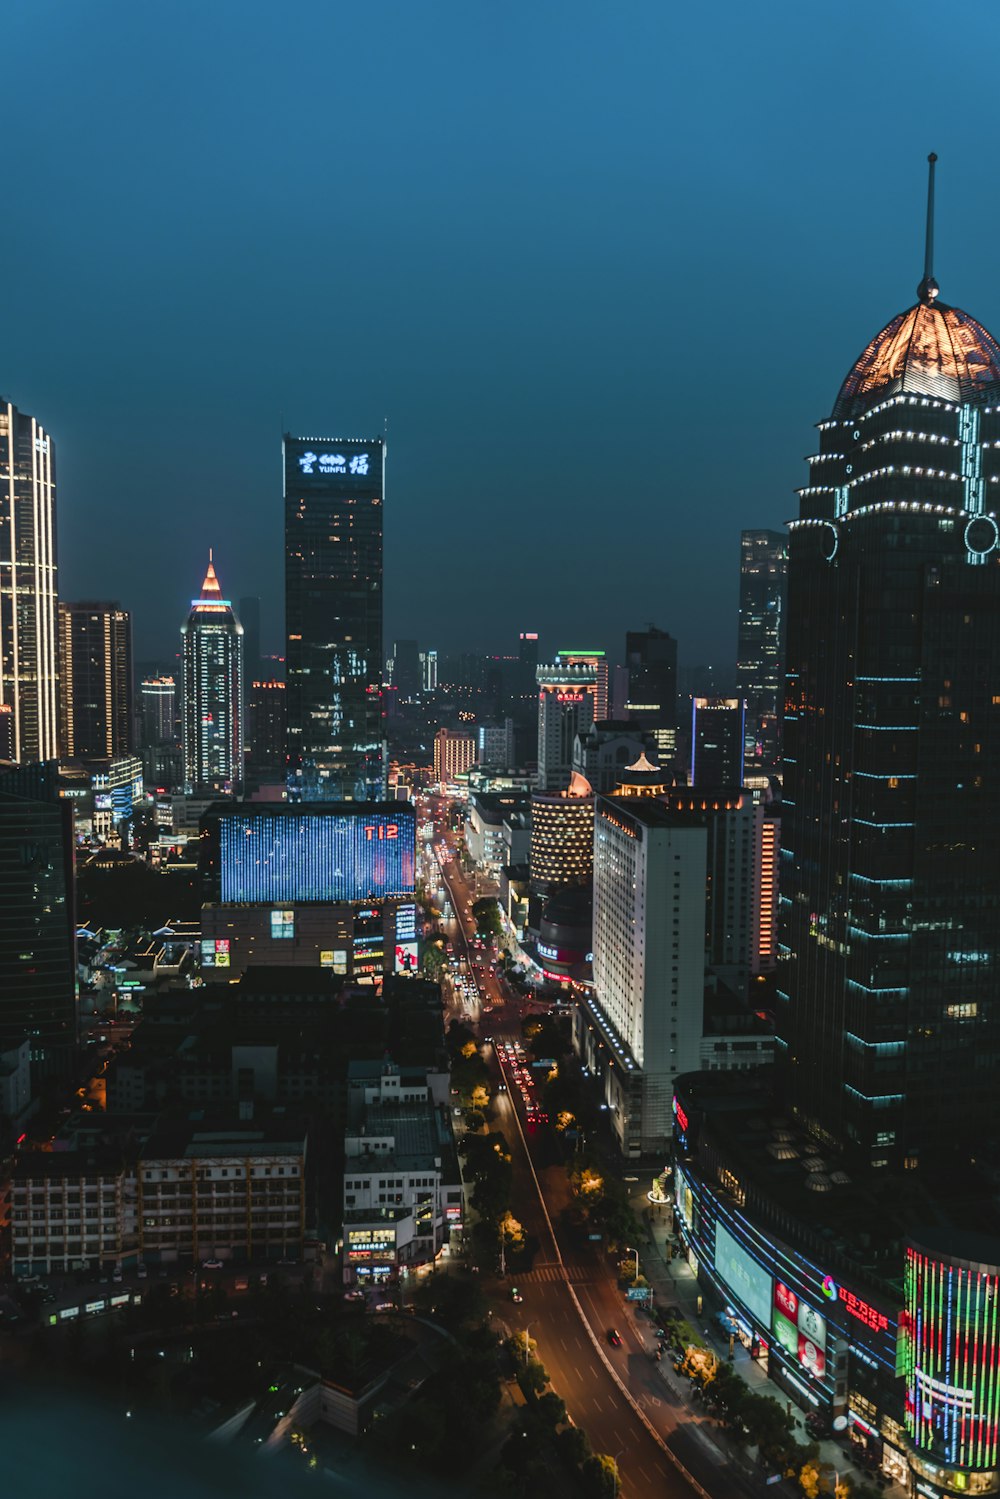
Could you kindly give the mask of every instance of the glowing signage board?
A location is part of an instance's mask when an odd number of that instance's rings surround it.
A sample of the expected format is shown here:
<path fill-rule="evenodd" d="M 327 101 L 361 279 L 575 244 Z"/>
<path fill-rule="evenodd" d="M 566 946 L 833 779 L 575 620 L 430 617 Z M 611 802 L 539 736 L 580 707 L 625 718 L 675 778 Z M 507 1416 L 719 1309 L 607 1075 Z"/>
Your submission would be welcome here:
<path fill-rule="evenodd" d="M 348 1230 L 346 1248 L 348 1260 L 352 1262 L 360 1260 L 395 1260 L 396 1248 L 395 1228 L 363 1228 L 355 1230 Z"/>
<path fill-rule="evenodd" d="M 346 807 L 328 811 L 229 813 L 219 816 L 220 901 L 224 902 L 258 902 L 276 905 L 297 902 L 354 902 L 413 893 L 415 869 L 415 816 L 405 809 L 386 813 L 362 806 L 355 812 Z"/>
<path fill-rule="evenodd" d="M 395 960 L 394 969 L 395 973 L 417 974 L 419 962 L 418 944 L 414 942 L 396 942 L 395 949 Z"/>
<path fill-rule="evenodd" d="M 718 1221 L 715 1226 L 715 1272 L 741 1305 L 765 1328 L 771 1324 L 772 1277 L 740 1246 L 736 1240 Z"/>
<path fill-rule="evenodd" d="M 826 1360 L 826 1320 L 821 1314 L 805 1302 L 783 1282 L 776 1281 L 774 1287 L 772 1329 L 779 1344 L 796 1359 L 805 1372 L 815 1379 L 822 1379 L 825 1372 Z"/>
<path fill-rule="evenodd" d="M 310 450 L 298 456 L 298 462 L 301 472 L 305 474 L 351 474 L 359 477 L 369 475 L 369 452 L 364 452 L 348 456 L 337 452 L 328 452 L 318 453 Z"/>

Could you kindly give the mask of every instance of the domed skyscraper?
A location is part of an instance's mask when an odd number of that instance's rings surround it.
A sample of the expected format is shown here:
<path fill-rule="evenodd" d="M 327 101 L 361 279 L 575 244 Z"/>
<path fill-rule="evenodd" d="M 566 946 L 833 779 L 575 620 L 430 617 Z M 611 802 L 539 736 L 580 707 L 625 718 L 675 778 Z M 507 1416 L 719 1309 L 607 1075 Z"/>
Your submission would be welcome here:
<path fill-rule="evenodd" d="M 915 305 L 894 317 L 865 348 L 843 381 L 800 496 L 800 517 L 790 523 L 782 894 L 784 963 L 779 964 L 777 1030 L 785 1100 L 799 1123 L 868 1167 L 925 1165 L 965 1142 L 995 1136 L 1000 1120 L 1000 1007 L 995 1000 L 1000 972 L 1000 559 L 996 513 L 1000 499 L 1000 345 L 978 320 L 940 300 L 931 265 L 934 161 L 931 157 L 926 267 Z"/>

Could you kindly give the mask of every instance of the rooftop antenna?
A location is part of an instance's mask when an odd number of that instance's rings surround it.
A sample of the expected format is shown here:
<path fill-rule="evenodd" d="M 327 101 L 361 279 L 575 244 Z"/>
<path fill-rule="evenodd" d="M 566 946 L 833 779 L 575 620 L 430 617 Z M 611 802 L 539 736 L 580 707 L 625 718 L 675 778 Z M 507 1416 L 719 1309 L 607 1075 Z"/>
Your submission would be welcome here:
<path fill-rule="evenodd" d="M 931 152 L 927 158 L 929 166 L 928 177 L 924 275 L 918 289 L 919 300 L 925 305 L 931 305 L 939 295 L 939 287 L 933 275 L 934 198 L 936 153 Z"/>

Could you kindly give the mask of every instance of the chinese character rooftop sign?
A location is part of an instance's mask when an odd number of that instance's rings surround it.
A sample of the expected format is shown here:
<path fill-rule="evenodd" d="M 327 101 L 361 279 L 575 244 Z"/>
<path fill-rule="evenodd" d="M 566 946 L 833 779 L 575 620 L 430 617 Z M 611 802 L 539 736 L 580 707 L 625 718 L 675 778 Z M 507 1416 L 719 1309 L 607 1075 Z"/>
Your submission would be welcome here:
<path fill-rule="evenodd" d="M 348 474 L 360 477 L 369 475 L 369 452 L 358 453 L 349 457 L 339 452 L 317 452 L 310 449 L 298 457 L 298 463 L 302 474 Z"/>

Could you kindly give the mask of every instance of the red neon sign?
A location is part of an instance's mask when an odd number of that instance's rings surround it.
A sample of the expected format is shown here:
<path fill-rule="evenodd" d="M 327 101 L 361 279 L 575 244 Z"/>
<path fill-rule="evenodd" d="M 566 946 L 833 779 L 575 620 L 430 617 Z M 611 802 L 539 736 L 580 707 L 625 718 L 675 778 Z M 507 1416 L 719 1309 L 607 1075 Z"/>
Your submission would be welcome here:
<path fill-rule="evenodd" d="M 397 824 L 380 825 L 365 825 L 364 830 L 367 841 L 372 841 L 376 839 L 380 841 L 397 839 L 399 835 L 399 829 Z"/>
<path fill-rule="evenodd" d="M 686 1133 L 689 1127 L 689 1120 L 683 1108 L 675 1098 L 673 1107 L 677 1121 L 681 1129 L 682 1133 Z"/>
<path fill-rule="evenodd" d="M 844 1305 L 848 1313 L 873 1330 L 887 1330 L 889 1325 L 887 1316 L 843 1287 L 839 1287 L 839 1299 Z"/>

